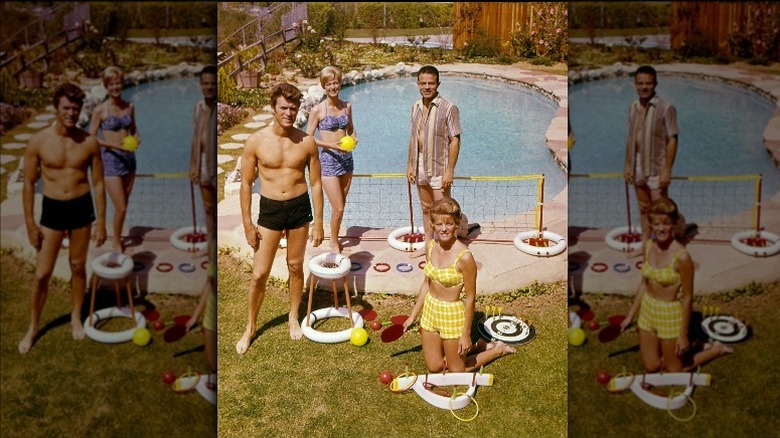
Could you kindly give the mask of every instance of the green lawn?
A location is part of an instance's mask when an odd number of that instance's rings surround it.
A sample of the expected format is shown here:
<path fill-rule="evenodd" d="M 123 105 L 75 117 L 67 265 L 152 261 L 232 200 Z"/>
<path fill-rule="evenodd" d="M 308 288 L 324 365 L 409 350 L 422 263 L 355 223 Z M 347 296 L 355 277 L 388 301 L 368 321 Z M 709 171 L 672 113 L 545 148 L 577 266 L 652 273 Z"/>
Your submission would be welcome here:
<path fill-rule="evenodd" d="M 501 305 L 506 313 L 520 311 L 534 322 L 538 335 L 531 343 L 518 348 L 516 353 L 499 359 L 482 370 L 495 376 L 493 387 L 479 387 L 475 396 L 479 409 L 477 417 L 471 422 L 458 421 L 449 411 L 431 406 L 411 391 L 398 394 L 390 392 L 378 379 L 384 368 L 397 375 L 406 369 L 419 374 L 425 372 L 419 334 L 409 333 L 395 343 L 382 343 L 377 332 L 370 333 L 368 344 L 358 348 L 350 343 L 322 344 L 305 339 L 290 341 L 287 323 L 288 293 L 279 287 L 269 287 L 258 320 L 259 336 L 244 356 L 236 354 L 235 344 L 245 329 L 249 263 L 223 253 L 219 261 L 219 430 L 220 437 L 405 437 L 504 437 L 509 436 L 566 437 L 567 394 L 564 307 L 565 284 L 558 284 L 544 295 L 507 302 L 498 297 L 481 297 L 475 318 L 480 318 L 486 304 Z M 410 312 L 414 297 L 385 294 L 359 294 L 351 299 L 355 309 L 371 307 L 383 319 Z M 316 291 L 313 309 L 332 306 L 332 294 L 328 291 Z M 346 329 L 347 320 L 324 320 L 322 330 Z M 473 404 L 457 413 L 462 417 L 473 416 L 476 412 Z M 305 295 L 300 314 L 304 316 L 306 301 Z"/>
<path fill-rule="evenodd" d="M 30 290 L 33 279 L 33 266 L 4 247 L 1 259 L 0 330 L 2 334 L 0 378 L 0 414 L 3 438 L 20 437 L 199 437 L 216 436 L 216 408 L 196 392 L 176 393 L 160 379 L 164 370 L 182 373 L 189 369 L 206 374 L 208 370 L 204 352 L 197 351 L 174 358 L 173 354 L 203 345 L 203 337 L 192 333 L 176 343 L 163 342 L 162 333 L 152 330 L 152 342 L 143 348 L 131 342 L 119 344 L 103 344 L 87 338 L 78 342 L 72 338 L 70 326 L 70 285 L 62 280 L 53 280 L 41 321 L 41 336 L 29 353 L 23 356 L 17 351 L 17 343 L 25 333 L 29 324 Z M 195 298 L 156 294 L 136 300 L 137 310 L 144 310 L 144 304 L 155 307 L 163 318 L 171 319 L 174 315 L 191 313 L 196 304 Z M 98 290 L 98 308 L 114 305 L 114 293 L 110 290 Z M 110 320 L 101 329 L 110 331 L 127 329 L 129 319 L 118 318 Z M 87 315 L 89 307 L 89 293 L 81 314 Z"/>
<path fill-rule="evenodd" d="M 753 329 L 753 336 L 746 342 L 735 345 L 733 354 L 721 357 L 703 366 L 700 371 L 711 375 L 711 385 L 696 387 L 692 396 L 696 409 L 690 404 L 672 412 L 682 419 L 693 416 L 689 422 L 677 422 L 666 410 L 654 408 L 642 401 L 631 392 L 613 394 L 595 380 L 599 370 L 606 370 L 613 376 L 623 370 L 641 375 L 643 368 L 638 352 L 629 352 L 609 358 L 608 354 L 628 348 L 638 343 L 637 334 L 627 333 L 611 343 L 599 343 L 596 333 L 589 332 L 586 343 L 579 347 L 569 347 L 568 362 L 568 403 L 569 437 L 596 436 L 600 438 L 619 438 L 636 436 L 669 438 L 676 437 L 765 437 L 775 433 L 777 422 L 775 413 L 780 409 L 780 395 L 774 390 L 780 382 L 777 364 L 777 353 L 780 349 L 780 339 L 775 334 L 775 329 L 780 323 L 780 315 L 775 310 L 780 303 L 780 283 L 758 288 L 762 291 L 756 294 L 741 292 L 695 299 L 694 312 L 701 311 L 704 305 L 719 307 L 722 313 L 734 314 L 749 321 Z M 593 294 L 584 298 L 594 311 L 598 321 L 614 314 L 626 314 L 631 304 L 630 298 L 597 295 Z"/>

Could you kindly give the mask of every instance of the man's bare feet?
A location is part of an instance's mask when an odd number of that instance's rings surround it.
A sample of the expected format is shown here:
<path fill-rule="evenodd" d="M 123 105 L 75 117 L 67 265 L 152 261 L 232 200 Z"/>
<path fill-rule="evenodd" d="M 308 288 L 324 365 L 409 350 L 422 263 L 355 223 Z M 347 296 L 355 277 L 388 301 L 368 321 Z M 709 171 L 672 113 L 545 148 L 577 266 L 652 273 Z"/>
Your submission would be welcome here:
<path fill-rule="evenodd" d="M 343 249 L 343 248 L 339 241 L 337 240 L 331 240 L 330 247 L 330 252 L 332 253 L 341 254 Z"/>
<path fill-rule="evenodd" d="M 203 248 L 203 249 L 193 252 L 192 257 L 194 259 L 195 259 L 208 256 L 208 248 Z"/>
<path fill-rule="evenodd" d="M 254 330 L 247 328 L 241 339 L 237 342 L 236 346 L 236 350 L 238 354 L 244 354 L 248 349 L 251 343 L 252 338 L 254 333 Z"/>
<path fill-rule="evenodd" d="M 20 354 L 26 354 L 31 348 L 37 336 L 37 330 L 30 327 L 28 331 L 24 337 L 19 343 L 18 347 Z"/>
<path fill-rule="evenodd" d="M 121 237 L 120 239 L 114 239 L 112 243 L 112 250 L 117 253 L 121 254 L 124 253 L 124 246 L 121 241 Z"/>
<path fill-rule="evenodd" d="M 412 259 L 418 258 L 426 256 L 426 249 L 425 251 L 426 246 L 422 246 L 421 248 L 413 252 L 409 255 L 409 258 Z"/>
<path fill-rule="evenodd" d="M 298 340 L 303 337 L 303 333 L 300 324 L 297 319 L 297 315 L 290 314 L 288 318 L 289 328 L 290 332 L 290 336 L 292 340 Z"/>
<path fill-rule="evenodd" d="M 84 339 L 85 335 L 85 331 L 82 323 L 80 319 L 80 315 L 76 315 L 74 318 L 73 315 L 71 320 L 72 328 L 72 335 L 75 340 L 80 340 Z"/>

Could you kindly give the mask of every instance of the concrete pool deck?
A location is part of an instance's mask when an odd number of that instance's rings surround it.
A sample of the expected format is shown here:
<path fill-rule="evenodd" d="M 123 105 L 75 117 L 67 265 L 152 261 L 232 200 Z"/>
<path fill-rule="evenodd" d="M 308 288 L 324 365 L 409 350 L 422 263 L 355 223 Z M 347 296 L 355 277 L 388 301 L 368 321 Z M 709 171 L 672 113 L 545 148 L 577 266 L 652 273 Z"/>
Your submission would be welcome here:
<path fill-rule="evenodd" d="M 470 242 L 469 247 L 478 263 L 477 292 L 483 294 L 499 293 L 525 287 L 536 282 L 542 283 L 566 280 L 567 252 L 548 258 L 532 256 L 519 251 L 512 243 L 513 236 L 503 236 L 504 243 Z M 371 235 L 365 236 L 373 239 L 342 241 L 345 247 L 344 254 L 362 265 L 361 269 L 348 274 L 349 288 L 358 293 L 393 293 L 416 294 L 423 279 L 422 271 L 418 265 L 425 258 L 409 259 L 409 253 L 394 249 L 383 239 L 391 230 L 372 230 Z M 545 134 L 551 154 L 563 169 L 567 167 L 567 126 L 566 119 L 568 111 L 567 78 L 562 75 L 527 70 L 508 65 L 447 64 L 437 66 L 445 82 L 447 76 L 462 76 L 514 82 L 536 90 L 556 101 L 559 106 Z M 220 247 L 233 249 L 231 253 L 240 259 L 251 263 L 251 249 L 246 243 L 240 216 L 240 207 L 237 190 L 225 190 L 225 198 L 218 204 L 218 241 Z M 567 190 L 564 189 L 559 195 L 544 204 L 544 228 L 565 237 L 567 228 Z M 286 249 L 279 249 L 273 262 L 272 275 L 287 280 Z M 309 278 L 307 263 L 310 258 L 328 250 L 327 239 L 318 249 L 308 245 L 305 260 L 305 277 Z M 253 124 L 251 129 L 258 129 L 266 125 L 270 119 L 270 108 L 266 107 L 255 119 L 259 124 Z M 224 143 L 219 146 L 224 150 L 242 147 L 245 137 L 232 139 L 238 143 Z M 314 79 L 298 79 L 297 86 L 303 90 L 319 82 Z M 372 263 L 388 263 L 393 269 L 384 273 L 373 270 Z M 398 272 L 397 263 L 412 263 L 413 271 L 406 273 Z M 252 215 L 256 217 L 259 195 L 253 195 Z M 415 72 L 422 66 L 416 65 L 410 69 Z M 482 235 L 478 238 L 486 239 L 491 236 Z"/>
<path fill-rule="evenodd" d="M 626 254 L 609 248 L 604 240 L 608 230 L 588 229 L 574 234 L 570 229 L 569 266 L 570 289 L 579 293 L 604 293 L 626 295 L 633 295 L 640 280 L 639 272 L 636 266 L 641 257 L 628 258 Z M 707 294 L 727 291 L 748 286 L 751 282 L 764 283 L 780 281 L 779 255 L 768 257 L 753 257 L 739 252 L 728 243 L 715 243 L 697 242 L 695 238 L 687 247 L 695 263 L 694 292 Z M 691 76 L 709 80 L 723 80 L 733 84 L 743 86 L 772 100 L 776 107 L 763 133 L 764 145 L 777 166 L 780 161 L 780 76 L 720 65 L 680 64 L 654 65 L 659 74 Z M 761 228 L 780 235 L 780 192 L 764 199 L 761 206 Z M 597 70 L 569 73 L 569 81 L 592 80 L 630 74 L 637 69 L 637 65 L 616 64 Z M 593 264 L 598 262 L 607 264 L 608 270 L 599 274 L 592 269 Z M 625 263 L 630 269 L 627 273 L 616 272 L 614 266 L 618 263 Z"/>

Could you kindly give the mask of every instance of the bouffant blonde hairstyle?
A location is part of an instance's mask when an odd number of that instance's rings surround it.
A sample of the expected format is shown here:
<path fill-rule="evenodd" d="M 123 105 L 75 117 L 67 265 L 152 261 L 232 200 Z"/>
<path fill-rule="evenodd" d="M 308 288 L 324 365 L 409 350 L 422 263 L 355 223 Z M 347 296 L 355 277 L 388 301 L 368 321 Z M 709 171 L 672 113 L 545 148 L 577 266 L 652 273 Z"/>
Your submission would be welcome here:
<path fill-rule="evenodd" d="M 105 68 L 103 72 L 102 77 L 103 84 L 107 87 L 109 83 L 115 79 L 119 79 L 120 81 L 124 81 L 124 72 L 118 67 L 114 66 L 110 66 Z"/>
<path fill-rule="evenodd" d="M 342 72 L 338 68 L 331 66 L 325 66 L 321 71 L 319 77 L 321 86 L 324 88 L 327 83 L 334 79 L 341 83 L 342 77 Z"/>

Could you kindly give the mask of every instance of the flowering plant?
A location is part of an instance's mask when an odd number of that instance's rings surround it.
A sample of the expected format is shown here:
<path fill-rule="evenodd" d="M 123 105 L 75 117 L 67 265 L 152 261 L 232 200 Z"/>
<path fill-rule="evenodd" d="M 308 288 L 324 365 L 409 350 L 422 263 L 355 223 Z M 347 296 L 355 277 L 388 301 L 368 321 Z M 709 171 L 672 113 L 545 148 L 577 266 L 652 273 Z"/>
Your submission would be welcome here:
<path fill-rule="evenodd" d="M 555 61 L 565 61 L 568 51 L 568 13 L 566 3 L 558 2 L 541 2 L 533 3 L 531 15 L 528 23 L 517 23 L 515 31 L 510 32 L 510 37 L 508 44 L 512 49 L 515 55 L 525 58 L 545 57 Z"/>

